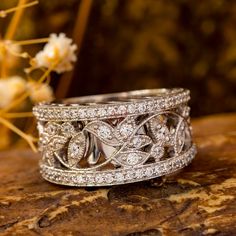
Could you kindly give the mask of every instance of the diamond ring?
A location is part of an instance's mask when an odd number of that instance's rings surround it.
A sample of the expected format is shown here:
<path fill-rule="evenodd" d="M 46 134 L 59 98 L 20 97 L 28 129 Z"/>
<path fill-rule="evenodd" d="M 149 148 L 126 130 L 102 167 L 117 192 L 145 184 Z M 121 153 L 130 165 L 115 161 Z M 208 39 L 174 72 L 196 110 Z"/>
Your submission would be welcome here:
<path fill-rule="evenodd" d="M 185 89 L 178 88 L 174 89 L 156 89 L 97 95 L 66 99 L 61 102 L 45 103 L 38 104 L 33 108 L 33 112 L 36 117 L 39 134 L 39 149 L 43 155 L 40 164 L 40 170 L 43 178 L 53 183 L 72 186 L 103 186 L 129 183 L 141 181 L 172 173 L 189 164 L 196 154 L 196 148 L 192 141 L 188 102 L 190 98 L 189 91 Z"/>

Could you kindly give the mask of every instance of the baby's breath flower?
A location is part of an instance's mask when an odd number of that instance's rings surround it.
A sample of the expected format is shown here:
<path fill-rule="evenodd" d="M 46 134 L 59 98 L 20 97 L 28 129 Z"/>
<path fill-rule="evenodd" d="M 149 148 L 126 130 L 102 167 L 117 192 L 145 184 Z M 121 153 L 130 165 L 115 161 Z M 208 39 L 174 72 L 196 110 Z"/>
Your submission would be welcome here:
<path fill-rule="evenodd" d="M 35 82 L 28 82 L 27 86 L 30 94 L 30 98 L 34 104 L 35 103 L 46 101 L 52 101 L 54 98 L 53 90 L 52 89 L 48 84 L 44 84 Z"/>
<path fill-rule="evenodd" d="M 1 109 L 7 107 L 16 97 L 20 95 L 24 92 L 26 91 L 26 81 L 22 78 L 18 76 L 13 76 L 11 77 L 3 79 L 0 79 L 0 107 Z"/>
<path fill-rule="evenodd" d="M 58 73 L 63 73 L 61 72 L 69 71 L 73 69 L 72 63 L 76 61 L 77 57 L 76 56 L 75 51 L 77 47 L 74 43 L 73 45 L 71 39 L 66 37 L 67 36 L 63 33 L 58 34 L 60 35 L 52 34 L 50 35 L 48 43 L 44 46 L 43 50 L 37 53 L 34 59 L 33 65 L 37 68 L 43 67 L 47 68 L 51 68 Z"/>

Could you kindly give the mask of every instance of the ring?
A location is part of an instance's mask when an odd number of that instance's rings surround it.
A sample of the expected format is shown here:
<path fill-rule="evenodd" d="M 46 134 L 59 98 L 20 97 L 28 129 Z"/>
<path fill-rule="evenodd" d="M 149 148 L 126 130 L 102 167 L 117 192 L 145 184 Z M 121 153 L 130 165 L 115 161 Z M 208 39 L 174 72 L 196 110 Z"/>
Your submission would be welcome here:
<path fill-rule="evenodd" d="M 39 149 L 42 154 L 42 158 L 40 162 L 40 171 L 43 178 L 53 183 L 72 186 L 104 186 L 131 183 L 146 180 L 176 172 L 189 164 L 196 154 L 196 147 L 192 140 L 188 102 L 190 98 L 189 90 L 178 88 L 172 89 L 156 89 L 135 91 L 71 98 L 51 103 L 40 103 L 33 108 L 33 112 L 37 119 L 37 125 L 39 133 Z"/>

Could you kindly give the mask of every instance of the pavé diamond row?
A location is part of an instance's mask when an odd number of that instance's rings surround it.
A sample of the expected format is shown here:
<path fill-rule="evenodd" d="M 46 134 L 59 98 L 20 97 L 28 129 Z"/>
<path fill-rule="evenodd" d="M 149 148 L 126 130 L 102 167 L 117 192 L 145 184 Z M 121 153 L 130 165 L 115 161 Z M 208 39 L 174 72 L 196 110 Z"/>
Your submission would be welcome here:
<path fill-rule="evenodd" d="M 190 98 L 188 89 L 154 89 L 102 95 L 98 95 L 67 99 L 60 103 L 40 104 L 34 107 L 33 111 L 38 121 L 39 139 L 39 148 L 42 153 L 42 159 L 40 163 L 40 167 L 43 178 L 54 183 L 73 186 L 103 186 L 130 183 L 149 179 L 168 174 L 176 171 L 189 164 L 196 154 L 196 147 L 192 142 L 189 118 L 189 108 L 186 104 Z"/>

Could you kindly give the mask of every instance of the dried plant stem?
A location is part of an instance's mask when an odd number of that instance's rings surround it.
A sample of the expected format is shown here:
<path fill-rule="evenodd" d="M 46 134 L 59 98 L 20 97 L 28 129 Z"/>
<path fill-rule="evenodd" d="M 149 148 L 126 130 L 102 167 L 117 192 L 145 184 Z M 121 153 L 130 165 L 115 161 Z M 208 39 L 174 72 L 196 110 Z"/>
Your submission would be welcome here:
<path fill-rule="evenodd" d="M 14 14 L 10 22 L 9 26 L 5 35 L 4 40 L 11 40 L 14 36 L 18 25 L 20 21 L 20 19 L 23 13 L 24 8 L 22 7 L 25 6 L 27 4 L 27 0 L 19 0 L 18 3 L 17 7 L 15 7 Z M 6 60 L 3 60 L 1 64 L 1 67 L 0 76 L 3 78 L 7 77 L 8 71 L 8 66 L 6 62 Z M 4 53 L 6 53 L 5 51 Z"/>
<path fill-rule="evenodd" d="M 18 113 L 7 113 L 3 115 L 4 118 L 11 119 L 20 118 L 33 117 L 33 113 L 31 112 L 20 112 Z"/>
<path fill-rule="evenodd" d="M 47 43 L 49 39 L 50 38 L 40 38 L 38 39 L 25 40 L 19 41 L 15 41 L 13 42 L 14 44 L 23 46 L 24 45 L 29 45 L 43 43 Z"/>
<path fill-rule="evenodd" d="M 16 11 L 20 9 L 22 9 L 30 7 L 35 5 L 38 4 L 38 1 L 35 1 L 28 3 L 15 7 L 10 8 L 5 10 L 1 10 L 2 14 L 3 16 L 4 14 L 4 17 L 8 14 Z"/>
<path fill-rule="evenodd" d="M 16 8 L 17 9 L 14 14 L 11 21 L 7 31 L 5 35 L 5 39 L 8 40 L 14 39 L 13 38 L 14 36 L 18 25 L 20 21 L 20 19 L 23 13 L 24 8 L 21 7 L 24 6 L 27 2 L 27 0 L 19 0 L 18 4 Z"/>
<path fill-rule="evenodd" d="M 0 118 L 0 123 L 7 127 L 14 132 L 24 139 L 30 146 L 34 152 L 37 152 L 37 149 L 35 145 L 34 146 L 34 141 L 38 140 L 37 139 L 23 132 L 18 128 L 10 122 L 7 120 L 1 117 Z"/>
<path fill-rule="evenodd" d="M 78 55 L 81 48 L 82 42 L 87 24 L 91 8 L 92 2 L 92 0 L 81 0 L 81 2 L 78 11 L 75 27 L 74 28 L 73 37 L 72 37 L 74 42 L 76 43 L 78 48 L 77 53 Z M 70 72 L 63 75 L 60 81 L 56 91 L 56 97 L 60 98 L 64 98 L 66 95 L 68 91 L 72 80 L 73 74 L 74 73 Z"/>

